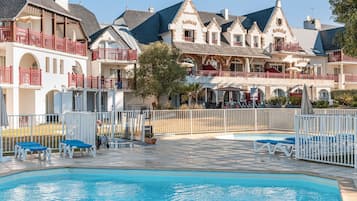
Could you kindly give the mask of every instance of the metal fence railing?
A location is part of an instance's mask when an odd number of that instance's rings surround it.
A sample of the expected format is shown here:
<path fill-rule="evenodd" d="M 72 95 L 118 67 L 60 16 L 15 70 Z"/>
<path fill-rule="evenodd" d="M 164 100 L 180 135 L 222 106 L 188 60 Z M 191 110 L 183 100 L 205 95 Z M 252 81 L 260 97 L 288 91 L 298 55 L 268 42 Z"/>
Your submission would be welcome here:
<path fill-rule="evenodd" d="M 356 148 L 357 130 L 356 131 L 357 119 L 354 115 L 335 115 L 323 114 L 321 115 L 297 115 L 295 118 L 296 142 L 295 151 L 297 160 L 298 159 L 340 165 L 353 167 L 357 168 Z"/>
<path fill-rule="evenodd" d="M 131 140 L 137 140 L 144 141 L 144 126 L 152 126 L 154 134 L 185 134 L 216 133 L 270 130 L 294 131 L 294 116 L 300 114 L 300 109 L 284 109 L 259 108 L 257 109 L 224 109 L 210 110 L 206 109 L 194 110 L 173 110 L 133 111 L 106 112 L 96 113 L 96 118 L 101 123 L 97 125 L 97 135 L 105 135 L 109 138 L 125 138 Z M 15 143 L 26 141 L 35 141 L 57 150 L 60 141 L 66 138 L 66 123 L 63 115 L 53 114 L 47 114 L 45 115 L 9 115 L 9 126 L 3 129 L 3 142 L 4 152 L 13 152 Z M 315 111 L 315 114 L 348 115 L 353 115 L 357 114 L 357 110 L 353 109 L 320 109 Z M 329 130 L 332 124 L 325 124 L 325 131 Z"/>

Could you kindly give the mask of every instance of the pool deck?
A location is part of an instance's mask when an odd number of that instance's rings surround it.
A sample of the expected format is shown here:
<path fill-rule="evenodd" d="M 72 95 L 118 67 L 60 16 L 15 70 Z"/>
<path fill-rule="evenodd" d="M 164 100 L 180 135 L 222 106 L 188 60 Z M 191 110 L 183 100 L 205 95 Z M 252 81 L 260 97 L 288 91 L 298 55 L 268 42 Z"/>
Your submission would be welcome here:
<path fill-rule="evenodd" d="M 52 154 L 52 160 L 48 162 L 36 159 L 37 155 L 29 156 L 26 161 L 15 160 L 12 156 L 10 161 L 0 163 L 0 175 L 4 175 L 21 171 L 51 168 L 69 167 L 110 168 L 146 169 L 201 170 L 229 171 L 246 172 L 283 173 L 300 173 L 328 178 L 336 179 L 340 182 L 340 186 L 344 201 L 348 201 L 357 200 L 357 169 L 302 161 L 280 155 L 270 155 L 264 152 L 254 154 L 252 142 L 248 142 L 227 140 L 216 140 L 213 134 L 208 135 L 180 136 L 160 136 L 156 145 L 136 145 L 132 148 L 124 147 L 117 149 L 100 149 L 97 153 L 97 157 L 93 158 L 88 155 L 81 156 L 76 152 L 74 159 L 63 158 L 57 153 Z"/>

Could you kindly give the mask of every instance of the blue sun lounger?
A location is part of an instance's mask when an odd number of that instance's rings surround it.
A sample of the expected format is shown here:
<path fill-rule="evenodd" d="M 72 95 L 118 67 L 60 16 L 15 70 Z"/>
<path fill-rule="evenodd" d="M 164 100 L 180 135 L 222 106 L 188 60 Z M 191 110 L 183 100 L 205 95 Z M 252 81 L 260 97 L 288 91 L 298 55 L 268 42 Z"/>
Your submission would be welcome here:
<path fill-rule="evenodd" d="M 65 157 L 68 153 L 69 158 L 73 158 L 74 150 L 76 149 L 80 149 L 81 153 L 83 149 L 91 153 L 94 158 L 96 155 L 96 147 L 93 145 L 87 144 L 82 141 L 78 140 L 65 140 L 60 143 L 59 150 L 60 154 L 64 153 L 64 155 Z"/>
<path fill-rule="evenodd" d="M 36 142 L 19 142 L 21 143 L 16 143 L 14 152 L 15 158 L 17 158 L 21 160 L 26 160 L 27 156 L 27 152 L 33 153 L 36 152 L 39 154 L 39 159 L 41 159 L 41 153 L 43 153 L 43 156 L 44 160 L 48 160 L 48 162 L 51 158 L 51 149 Z"/>
<path fill-rule="evenodd" d="M 290 157 L 293 153 L 295 149 L 295 138 L 287 138 L 283 140 L 258 140 L 254 141 L 254 151 L 257 152 L 261 151 L 262 150 L 266 150 L 270 153 L 268 154 L 274 154 L 277 152 L 283 152 L 286 156 Z"/>

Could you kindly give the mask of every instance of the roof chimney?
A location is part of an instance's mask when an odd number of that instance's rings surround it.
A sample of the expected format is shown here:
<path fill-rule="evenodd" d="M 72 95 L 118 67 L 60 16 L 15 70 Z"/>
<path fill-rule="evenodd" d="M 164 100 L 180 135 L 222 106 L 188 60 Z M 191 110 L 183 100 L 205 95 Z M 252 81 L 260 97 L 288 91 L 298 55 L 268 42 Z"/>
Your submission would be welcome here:
<path fill-rule="evenodd" d="M 149 13 L 154 13 L 155 11 L 156 10 L 152 7 L 149 7 L 148 10 Z"/>
<path fill-rule="evenodd" d="M 69 4 L 68 0 L 54 0 L 54 1 L 66 10 L 69 10 Z"/>
<path fill-rule="evenodd" d="M 225 20 L 229 20 L 229 10 L 226 8 L 221 10 L 221 14 L 224 18 Z"/>
<path fill-rule="evenodd" d="M 277 0 L 276 2 L 276 6 L 277 8 L 281 8 L 282 6 L 281 0 Z"/>
<path fill-rule="evenodd" d="M 307 16 L 305 21 L 304 22 L 304 29 L 317 30 L 321 30 L 321 23 L 319 19 L 315 19 L 309 16 Z"/>

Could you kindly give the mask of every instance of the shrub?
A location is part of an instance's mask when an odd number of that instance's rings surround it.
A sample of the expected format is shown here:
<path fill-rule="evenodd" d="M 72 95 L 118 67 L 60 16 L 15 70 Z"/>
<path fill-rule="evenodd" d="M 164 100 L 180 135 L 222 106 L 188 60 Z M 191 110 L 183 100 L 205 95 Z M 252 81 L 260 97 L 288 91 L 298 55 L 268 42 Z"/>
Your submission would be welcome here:
<path fill-rule="evenodd" d="M 189 108 L 190 107 L 186 104 L 184 104 L 180 106 L 180 109 L 183 110 L 188 110 Z"/>
<path fill-rule="evenodd" d="M 353 101 L 351 105 L 351 107 L 357 107 L 357 101 Z"/>
<path fill-rule="evenodd" d="M 351 106 L 353 102 L 353 98 L 354 99 L 352 95 L 349 93 L 342 93 L 344 94 L 339 94 L 334 96 L 334 99 L 341 105 L 347 106 Z"/>
<path fill-rule="evenodd" d="M 291 104 L 292 105 L 301 105 L 301 97 L 291 97 L 290 96 L 289 101 Z"/>
<path fill-rule="evenodd" d="M 287 101 L 287 98 L 285 97 L 274 97 L 270 98 L 267 102 L 268 104 L 275 105 L 285 105 Z"/>
<path fill-rule="evenodd" d="M 329 102 L 328 101 L 320 100 L 315 102 L 314 102 L 313 106 L 317 108 L 328 108 L 329 106 Z"/>

